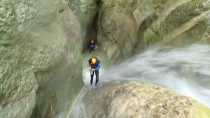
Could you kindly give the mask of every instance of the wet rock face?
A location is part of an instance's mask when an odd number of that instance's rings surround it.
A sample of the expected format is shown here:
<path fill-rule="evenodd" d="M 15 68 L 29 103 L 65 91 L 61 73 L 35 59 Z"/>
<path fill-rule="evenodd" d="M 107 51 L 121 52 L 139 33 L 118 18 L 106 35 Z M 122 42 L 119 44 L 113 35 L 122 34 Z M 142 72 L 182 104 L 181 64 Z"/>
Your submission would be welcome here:
<path fill-rule="evenodd" d="M 71 8 L 75 9 L 75 11 L 77 14 L 77 15 L 80 19 L 81 25 L 84 33 L 86 33 L 86 32 L 90 26 L 93 21 L 95 16 L 99 10 L 98 7 L 98 1 L 100 0 L 70 0 L 71 5 L 70 3 Z"/>
<path fill-rule="evenodd" d="M 91 91 L 86 94 L 84 101 L 87 112 L 87 118 L 198 118 L 197 106 L 194 101 L 189 98 L 182 96 L 176 94 L 170 91 L 165 88 L 155 85 L 148 85 L 140 83 L 134 82 L 124 83 L 109 83 L 105 84 L 102 88 L 95 90 Z M 203 115 L 208 117 L 209 109 L 208 112 L 203 111 Z"/>
<path fill-rule="evenodd" d="M 74 9 L 75 13 L 76 13 L 78 18 L 79 18 L 81 26 L 81 32 L 83 40 L 83 51 L 84 53 L 86 49 L 87 51 L 87 45 L 89 40 L 92 39 L 97 39 L 97 32 L 98 14 L 100 10 L 99 7 L 100 0 L 70 0 L 70 7 Z"/>
<path fill-rule="evenodd" d="M 130 1 L 123 0 L 121 1 L 109 0 L 102 0 L 99 18 L 99 30 L 98 39 L 102 49 L 106 52 L 109 59 L 112 59 L 116 60 L 120 59 L 119 57 L 123 58 L 127 57 L 131 55 L 132 49 L 135 44 L 137 37 L 137 25 L 133 16 L 131 13 L 134 9 L 137 3 L 138 2 L 134 0 Z"/>
<path fill-rule="evenodd" d="M 77 64 L 82 62 L 81 53 L 81 45 L 82 43 L 80 33 L 80 26 L 77 19 L 65 1 L 59 0 L 35 0 L 37 1 L 29 0 L 2 0 L 0 3 L 0 118 L 29 118 L 33 112 L 34 117 L 44 118 L 49 117 L 53 117 L 60 114 L 62 110 L 63 115 L 66 115 L 73 99 L 79 91 L 82 85 L 81 76 L 82 64 Z"/>
<path fill-rule="evenodd" d="M 133 54 L 149 46 L 158 42 L 167 45 L 182 46 L 180 45 L 188 44 L 205 39 L 204 35 L 207 31 L 207 22 L 209 19 L 207 18 L 210 9 L 208 5 L 210 1 L 206 0 L 176 0 L 178 1 L 170 0 L 133 0 L 129 1 L 125 0 L 102 0 L 101 5 L 99 23 L 99 32 L 98 39 L 102 49 L 107 55 L 110 59 L 117 60 L 128 57 Z"/>

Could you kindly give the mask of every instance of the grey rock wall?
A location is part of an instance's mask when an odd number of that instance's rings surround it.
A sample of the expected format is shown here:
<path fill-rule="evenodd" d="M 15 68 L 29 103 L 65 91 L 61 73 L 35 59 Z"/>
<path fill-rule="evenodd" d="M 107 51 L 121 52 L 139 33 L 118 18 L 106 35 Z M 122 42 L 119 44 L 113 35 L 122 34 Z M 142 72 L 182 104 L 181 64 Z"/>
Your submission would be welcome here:
<path fill-rule="evenodd" d="M 100 48 L 105 52 L 109 59 L 116 60 L 123 59 L 127 58 L 136 53 L 138 53 L 144 49 L 152 45 L 156 44 L 170 46 L 180 46 L 203 40 L 204 34 L 208 31 L 207 27 L 207 23 L 209 20 L 208 16 L 210 12 L 208 0 L 161 0 L 129 0 L 131 1 L 123 0 L 102 0 L 101 5 L 99 19 L 98 23 L 99 29 L 98 39 L 101 46 Z"/>
<path fill-rule="evenodd" d="M 82 65 L 77 63 L 82 63 L 81 48 L 82 41 L 80 34 L 80 27 L 79 22 L 74 14 L 65 1 L 61 0 L 39 0 L 35 1 L 31 0 L 1 0 L 0 3 L 0 75 L 0 118 L 29 118 L 33 112 L 33 117 L 41 118 L 54 117 L 58 115 L 67 115 L 74 98 L 75 98 L 82 86 L 82 81 L 81 77 Z"/>

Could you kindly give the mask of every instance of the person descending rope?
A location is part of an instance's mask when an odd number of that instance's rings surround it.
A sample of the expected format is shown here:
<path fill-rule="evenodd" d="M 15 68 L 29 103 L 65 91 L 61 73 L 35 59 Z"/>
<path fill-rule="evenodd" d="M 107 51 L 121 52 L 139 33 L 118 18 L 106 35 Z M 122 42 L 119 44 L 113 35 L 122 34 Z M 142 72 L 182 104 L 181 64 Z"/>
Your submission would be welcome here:
<path fill-rule="evenodd" d="M 96 49 L 96 41 L 92 39 L 88 42 L 89 53 L 90 51 L 90 53 Z"/>
<path fill-rule="evenodd" d="M 94 75 L 96 76 L 96 80 L 95 85 L 96 87 L 99 81 L 99 72 L 101 65 L 99 59 L 96 57 L 92 57 L 89 59 L 90 73 L 91 78 L 90 83 L 92 87 Z"/>

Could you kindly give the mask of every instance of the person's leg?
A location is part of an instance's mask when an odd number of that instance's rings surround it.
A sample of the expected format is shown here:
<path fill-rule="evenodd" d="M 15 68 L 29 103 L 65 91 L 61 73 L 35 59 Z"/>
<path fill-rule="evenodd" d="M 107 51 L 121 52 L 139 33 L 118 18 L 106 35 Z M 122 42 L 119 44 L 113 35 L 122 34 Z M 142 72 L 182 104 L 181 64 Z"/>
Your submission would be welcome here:
<path fill-rule="evenodd" d="M 99 81 L 99 70 L 97 70 L 95 71 L 96 77 L 96 81 L 95 85 L 96 87 Z"/>
<path fill-rule="evenodd" d="M 93 82 L 94 72 L 91 72 L 91 80 L 90 81 L 92 87 Z"/>
<path fill-rule="evenodd" d="M 94 51 L 92 47 L 90 47 L 90 52 L 89 50 L 90 53 Z"/>
<path fill-rule="evenodd" d="M 93 52 L 92 51 L 91 47 L 89 47 L 89 53 Z"/>

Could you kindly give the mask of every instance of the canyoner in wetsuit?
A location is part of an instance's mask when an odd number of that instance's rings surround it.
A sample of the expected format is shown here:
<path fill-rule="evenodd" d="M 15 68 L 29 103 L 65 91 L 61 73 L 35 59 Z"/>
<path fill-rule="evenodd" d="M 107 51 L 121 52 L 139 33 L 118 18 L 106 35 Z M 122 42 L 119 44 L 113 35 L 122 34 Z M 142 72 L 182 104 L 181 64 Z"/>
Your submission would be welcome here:
<path fill-rule="evenodd" d="M 96 47 L 96 41 L 92 39 L 88 42 L 88 48 L 90 53 L 94 51 L 95 51 Z"/>
<path fill-rule="evenodd" d="M 101 65 L 99 60 L 97 59 L 99 58 L 93 57 L 89 59 L 90 73 L 91 78 L 90 83 L 92 86 L 93 82 L 94 75 L 96 76 L 96 80 L 95 85 L 96 87 L 99 81 L 99 72 Z"/>

